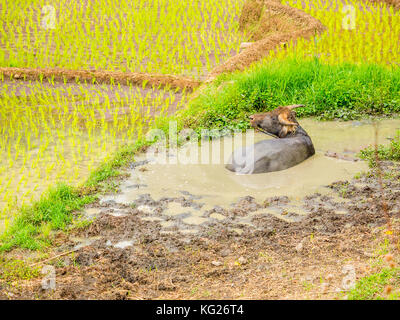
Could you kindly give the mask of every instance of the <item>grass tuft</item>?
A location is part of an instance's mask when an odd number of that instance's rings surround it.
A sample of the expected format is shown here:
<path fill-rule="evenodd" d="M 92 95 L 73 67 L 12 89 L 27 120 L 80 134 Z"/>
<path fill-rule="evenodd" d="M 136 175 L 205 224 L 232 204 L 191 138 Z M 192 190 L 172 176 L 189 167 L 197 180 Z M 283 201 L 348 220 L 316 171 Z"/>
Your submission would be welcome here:
<path fill-rule="evenodd" d="M 323 120 L 339 119 L 344 120 L 351 120 L 376 115 L 392 116 L 400 112 L 400 70 L 372 64 L 365 64 L 359 65 L 346 63 L 335 65 L 325 64 L 316 59 L 302 60 L 294 58 L 283 60 L 260 63 L 254 66 L 245 73 L 236 73 L 221 76 L 212 84 L 201 92 L 179 116 L 190 126 L 197 127 L 228 128 L 232 127 L 241 129 L 247 127 L 247 116 L 254 113 L 269 111 L 281 105 L 302 104 L 307 106 L 296 110 L 298 117 L 315 116 Z"/>
<path fill-rule="evenodd" d="M 127 145 L 122 148 L 109 160 L 104 162 L 97 170 L 93 171 L 84 185 L 79 187 L 73 187 L 63 183 L 51 188 L 36 202 L 31 205 L 22 207 L 19 214 L 15 218 L 3 234 L 0 235 L 0 251 L 8 251 L 16 247 L 24 248 L 32 250 L 39 250 L 51 244 L 51 231 L 64 230 L 74 221 L 74 213 L 82 209 L 85 205 L 95 201 L 97 192 L 101 191 L 101 183 L 108 179 L 117 177 L 122 173 L 118 170 L 133 160 L 134 154 L 149 144 L 140 139 L 133 145 Z M 82 221 L 75 222 L 75 227 L 78 228 L 90 223 Z"/>
<path fill-rule="evenodd" d="M 377 150 L 379 159 L 382 160 L 396 161 L 400 161 L 400 131 L 398 131 L 394 139 L 390 143 L 389 145 L 379 145 Z M 370 146 L 360 152 L 360 157 L 365 160 L 369 162 L 370 167 L 375 167 L 376 163 L 375 150 L 373 146 Z"/>
<path fill-rule="evenodd" d="M 31 267 L 24 261 L 16 259 L 11 259 L 11 260 L 4 258 L 0 257 L 0 279 L 7 282 L 11 282 L 17 280 L 29 280 L 38 276 L 39 274 L 39 267 Z"/>
<path fill-rule="evenodd" d="M 85 196 L 81 197 L 74 188 L 65 184 L 58 184 L 57 186 L 50 188 L 48 192 L 42 195 L 41 199 L 32 205 L 22 207 L 18 216 L 13 221 L 11 225 L 0 237 L 0 251 L 6 251 L 16 246 L 23 248 L 34 250 L 40 249 L 51 243 L 50 231 L 55 230 L 64 230 L 73 219 L 73 213 L 94 200 L 94 196 Z"/>
<path fill-rule="evenodd" d="M 361 279 L 356 283 L 356 287 L 349 292 L 348 297 L 349 300 L 371 300 L 394 299 L 399 299 L 400 295 L 398 292 L 394 292 L 388 295 L 385 294 L 384 291 L 385 286 L 389 284 L 393 279 L 399 279 L 400 273 L 400 268 L 384 268 L 379 272 L 366 277 Z"/>

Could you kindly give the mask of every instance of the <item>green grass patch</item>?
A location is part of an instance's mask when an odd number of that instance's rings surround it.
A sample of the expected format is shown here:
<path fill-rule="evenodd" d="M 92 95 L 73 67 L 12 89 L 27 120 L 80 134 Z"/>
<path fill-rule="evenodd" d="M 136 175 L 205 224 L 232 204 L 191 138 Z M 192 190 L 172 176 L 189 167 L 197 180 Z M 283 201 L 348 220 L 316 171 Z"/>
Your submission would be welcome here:
<path fill-rule="evenodd" d="M 394 139 L 391 140 L 390 144 L 386 145 L 379 145 L 377 149 L 378 157 L 381 160 L 400 161 L 400 131 L 398 131 Z M 373 167 L 376 165 L 376 158 L 375 149 L 372 145 L 360 152 L 359 156 L 363 159 L 368 161 L 370 166 Z"/>
<path fill-rule="evenodd" d="M 298 117 L 315 116 L 324 120 L 338 119 L 345 120 L 356 119 L 372 115 L 380 115 L 391 116 L 400 112 L 400 69 L 391 68 L 370 64 L 357 65 L 348 63 L 335 65 L 324 64 L 315 59 L 303 60 L 290 58 L 286 60 L 258 63 L 244 73 L 235 73 L 221 76 L 214 82 L 203 90 L 195 99 L 191 101 L 188 108 L 180 113 L 180 117 L 187 126 L 196 128 L 200 127 L 215 128 L 244 128 L 248 126 L 247 116 L 254 113 L 269 111 L 281 105 L 302 104 L 307 106 L 296 110 Z"/>
<path fill-rule="evenodd" d="M 400 299 L 400 293 L 395 291 L 387 295 L 384 292 L 384 288 L 391 283 L 395 289 L 399 287 L 400 277 L 400 268 L 384 268 L 379 272 L 368 276 L 363 278 L 357 282 L 355 288 L 350 291 L 348 295 L 348 300 L 371 300 L 394 299 Z"/>
<path fill-rule="evenodd" d="M 71 186 L 61 183 L 54 187 L 49 189 L 38 201 L 29 206 L 25 206 L 20 209 L 20 213 L 18 214 L 4 233 L 0 235 L 0 252 L 7 251 L 17 247 L 35 250 L 43 249 L 51 244 L 51 232 L 58 230 L 66 230 L 69 225 L 75 221 L 75 227 L 79 228 L 88 224 L 81 220 L 74 220 L 74 213 L 82 209 L 85 205 L 95 201 L 99 192 L 102 192 L 102 183 L 121 174 L 119 169 L 131 162 L 135 153 L 142 148 L 149 144 L 143 140 L 138 140 L 134 145 L 122 147 L 110 160 L 105 162 L 96 170 L 92 172 L 88 179 L 82 186 L 76 187 Z"/>
<path fill-rule="evenodd" d="M 25 206 L 20 209 L 20 213 L 13 221 L 11 225 L 0 237 L 0 251 L 6 251 L 16 246 L 23 248 L 35 250 L 40 249 L 51 243 L 50 238 L 50 234 L 52 230 L 64 230 L 68 224 L 72 222 L 73 217 L 72 213 L 77 210 L 81 209 L 86 204 L 92 202 L 94 198 L 91 196 L 80 196 L 76 189 L 65 184 L 60 184 L 52 188 L 46 193 L 42 195 L 41 199 L 30 206 Z"/>
<path fill-rule="evenodd" d="M 16 259 L 11 259 L 11 260 L 4 258 L 0 257 L 0 280 L 7 282 L 18 280 L 29 280 L 36 277 L 40 274 L 39 272 L 40 268 L 39 266 L 31 267 L 24 261 Z"/>
<path fill-rule="evenodd" d="M 110 161 L 106 161 L 102 164 L 95 170 L 91 173 L 88 179 L 85 184 L 86 186 L 91 187 L 99 185 L 99 183 L 111 178 L 119 176 L 122 173 L 118 170 L 129 162 L 132 162 L 134 159 L 134 155 L 140 148 L 145 146 L 146 144 L 140 140 L 133 146 L 124 146 L 119 150 L 114 155 Z"/>

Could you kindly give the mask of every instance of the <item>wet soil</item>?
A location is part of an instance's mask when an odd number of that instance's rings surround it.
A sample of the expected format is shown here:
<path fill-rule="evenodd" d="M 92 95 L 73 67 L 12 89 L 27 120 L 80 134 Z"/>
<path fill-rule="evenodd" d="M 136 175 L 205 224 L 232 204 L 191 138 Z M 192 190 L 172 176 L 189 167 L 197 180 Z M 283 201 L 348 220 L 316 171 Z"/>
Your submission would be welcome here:
<path fill-rule="evenodd" d="M 376 177 L 372 171 L 349 181 L 338 181 L 329 185 L 333 193 L 329 196 L 316 193 L 302 198 L 303 209 L 309 214 L 300 216 L 290 212 L 291 199 L 284 196 L 267 198 L 264 202 L 259 202 L 250 196 L 242 198 L 229 207 L 216 207 L 206 213 L 204 223 L 192 225 L 185 214 L 167 215 L 165 211 L 169 204 L 173 203 L 191 210 L 198 210 L 197 196 L 183 191 L 182 196 L 155 200 L 148 196 L 143 196 L 128 204 L 119 204 L 114 201 L 100 201 L 86 209 L 86 215 L 96 215 L 94 222 L 87 228 L 58 236 L 53 254 L 60 257 L 46 263 L 56 268 L 56 290 L 43 290 L 40 279 L 9 284 L 1 283 L 0 298 L 49 299 L 192 299 L 206 298 L 217 299 L 299 299 L 338 298 L 346 293 L 344 278 L 347 266 L 354 267 L 357 279 L 371 271 L 370 259 L 376 256 L 376 248 L 381 238 L 382 228 L 386 221 L 382 209 L 382 199 L 387 200 L 389 216 L 396 218 L 400 217 L 400 185 L 399 164 L 384 161 L 382 165 L 385 172 L 383 195 Z M 282 218 L 266 213 L 270 208 L 281 209 Z"/>

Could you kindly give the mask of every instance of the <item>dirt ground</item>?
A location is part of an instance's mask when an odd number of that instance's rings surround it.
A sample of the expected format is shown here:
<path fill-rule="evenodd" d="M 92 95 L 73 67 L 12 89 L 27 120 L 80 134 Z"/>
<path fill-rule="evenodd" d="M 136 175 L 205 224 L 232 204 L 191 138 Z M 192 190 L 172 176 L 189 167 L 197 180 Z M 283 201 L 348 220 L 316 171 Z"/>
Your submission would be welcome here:
<path fill-rule="evenodd" d="M 227 219 L 212 219 L 203 224 L 199 233 L 184 232 L 185 228 L 171 227 L 168 231 L 160 225 L 160 221 L 143 220 L 150 214 L 137 208 L 151 207 L 162 217 L 163 203 L 174 201 L 189 207 L 194 204 L 190 194 L 177 198 L 167 198 L 155 201 L 149 197 L 143 197 L 130 205 L 121 205 L 112 201 L 98 202 L 91 207 L 102 211 L 91 225 L 67 234 L 60 233 L 49 256 L 56 257 L 43 263 L 55 268 L 55 289 L 43 289 L 42 276 L 31 280 L 0 284 L 0 299 L 332 299 L 345 298 L 349 279 L 349 270 L 354 270 L 354 281 L 374 271 L 373 262 L 379 254 L 380 245 L 385 237 L 386 221 L 382 208 L 382 199 L 386 200 L 390 217 L 397 219 L 400 214 L 400 184 L 399 165 L 385 161 L 384 195 L 381 194 L 379 183 L 373 174 L 365 174 L 349 182 L 339 181 L 327 186 L 337 193 L 337 198 L 319 194 L 309 195 L 303 199 L 304 209 L 310 211 L 308 215 L 291 217 L 291 222 L 269 215 L 254 215 L 251 224 L 239 224 L 238 220 L 254 211 L 269 207 L 284 208 L 291 201 L 286 197 L 275 197 L 267 199 L 264 203 L 258 203 L 250 196 L 241 199 L 229 208 L 215 207 L 209 214 L 217 212 Z M 27 253 L 13 251 L 9 256 L 18 257 Z M 177 216 L 175 222 L 182 225 L 182 217 Z M 348 213 L 337 213 L 344 210 Z"/>

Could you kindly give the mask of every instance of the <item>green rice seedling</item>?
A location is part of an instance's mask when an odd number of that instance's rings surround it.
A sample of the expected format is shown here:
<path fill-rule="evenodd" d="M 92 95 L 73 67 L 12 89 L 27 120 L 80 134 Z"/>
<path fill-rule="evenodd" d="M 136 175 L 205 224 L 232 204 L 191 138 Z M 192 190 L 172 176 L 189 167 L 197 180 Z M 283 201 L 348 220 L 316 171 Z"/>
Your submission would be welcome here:
<path fill-rule="evenodd" d="M 230 55 L 229 49 L 233 49 L 237 52 L 240 44 L 246 37 L 238 31 L 237 22 L 244 0 L 214 0 L 198 1 L 180 0 L 138 1 L 132 6 L 132 1 L 122 0 L 117 2 L 108 0 L 94 0 L 86 3 L 76 0 L 64 0 L 49 3 L 45 0 L 23 0 L 11 2 L 6 0 L 0 0 L 0 18 L 3 23 L 0 26 L 1 39 L 0 46 L 6 59 L 0 59 L 2 66 L 11 58 L 19 67 L 62 67 L 72 69 L 85 69 L 92 68 L 106 70 L 133 71 L 179 74 L 184 74 L 199 78 L 205 70 L 209 71 L 218 62 Z M 211 62 L 208 55 L 213 55 Z"/>
<path fill-rule="evenodd" d="M 95 167 L 123 145 L 132 143 L 141 136 L 146 128 L 151 124 L 151 120 L 162 109 L 166 114 L 171 103 L 174 93 L 167 89 L 143 89 L 135 87 L 119 87 L 83 85 L 69 85 L 65 87 L 56 86 L 52 83 L 3 81 L 0 85 L 4 94 L 0 95 L 0 148 L 1 152 L 0 157 L 0 212 L 2 216 L 12 217 L 18 210 L 20 206 L 38 198 L 43 191 L 56 182 L 65 182 L 75 185 L 84 181 Z M 173 108 L 181 107 L 183 102 L 175 100 Z"/>
<path fill-rule="evenodd" d="M 284 50 L 271 51 L 271 58 L 284 59 L 289 55 L 307 58 L 312 57 L 331 64 L 337 64 L 342 62 L 361 63 L 376 63 L 396 67 L 400 65 L 399 59 L 400 51 L 400 16 L 394 8 L 383 3 L 378 5 L 359 1 L 346 0 L 338 3 L 332 1 L 312 0 L 307 5 L 295 0 L 286 0 L 286 4 L 303 10 L 321 21 L 328 28 L 323 34 L 312 40 L 297 39 L 296 44 L 292 43 Z"/>

